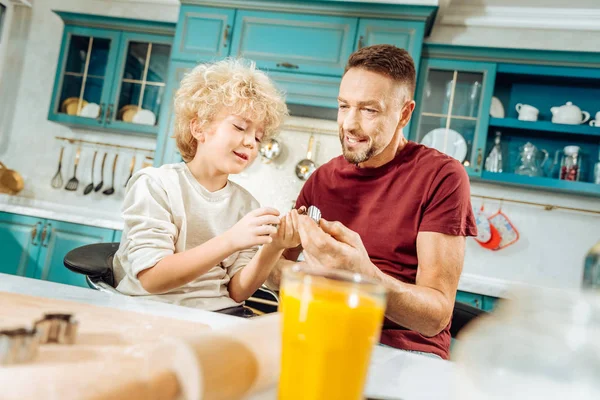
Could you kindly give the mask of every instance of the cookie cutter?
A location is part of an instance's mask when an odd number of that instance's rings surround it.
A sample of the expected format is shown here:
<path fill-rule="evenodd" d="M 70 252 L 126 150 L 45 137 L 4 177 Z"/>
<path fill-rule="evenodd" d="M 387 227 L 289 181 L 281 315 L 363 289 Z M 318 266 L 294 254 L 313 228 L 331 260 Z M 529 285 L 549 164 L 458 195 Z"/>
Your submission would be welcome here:
<path fill-rule="evenodd" d="M 317 223 L 317 225 L 319 225 L 321 217 L 321 211 L 316 207 L 311 205 L 309 208 L 308 206 L 307 215 Z"/>
<path fill-rule="evenodd" d="M 0 365 L 16 364 L 31 361 L 38 355 L 39 339 L 36 329 L 16 328 L 17 329 L 0 330 Z"/>
<path fill-rule="evenodd" d="M 78 321 L 74 319 L 72 314 L 46 313 L 43 318 L 35 322 L 34 326 L 38 331 L 41 344 L 49 343 L 70 344 L 74 344 L 76 338 L 78 326 Z"/>

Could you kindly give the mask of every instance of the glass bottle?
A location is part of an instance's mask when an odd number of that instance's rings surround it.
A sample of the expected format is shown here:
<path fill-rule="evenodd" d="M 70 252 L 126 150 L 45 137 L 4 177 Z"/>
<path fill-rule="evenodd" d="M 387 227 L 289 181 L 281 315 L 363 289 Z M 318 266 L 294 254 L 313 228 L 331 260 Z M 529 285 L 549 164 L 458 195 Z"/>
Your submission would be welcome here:
<path fill-rule="evenodd" d="M 498 131 L 494 140 L 494 145 L 492 149 L 488 155 L 485 162 L 485 169 L 486 171 L 499 173 L 503 172 L 503 165 L 501 143 L 501 132 Z"/>

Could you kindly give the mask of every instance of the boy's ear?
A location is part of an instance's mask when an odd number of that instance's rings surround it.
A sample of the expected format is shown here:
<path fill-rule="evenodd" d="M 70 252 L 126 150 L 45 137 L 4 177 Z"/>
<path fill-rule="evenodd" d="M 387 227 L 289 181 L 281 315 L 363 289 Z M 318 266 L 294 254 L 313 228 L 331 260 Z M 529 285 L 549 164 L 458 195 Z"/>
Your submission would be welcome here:
<path fill-rule="evenodd" d="M 200 143 L 204 143 L 205 139 L 205 136 L 200 124 L 197 118 L 193 118 L 190 122 L 190 131 L 193 137 Z"/>

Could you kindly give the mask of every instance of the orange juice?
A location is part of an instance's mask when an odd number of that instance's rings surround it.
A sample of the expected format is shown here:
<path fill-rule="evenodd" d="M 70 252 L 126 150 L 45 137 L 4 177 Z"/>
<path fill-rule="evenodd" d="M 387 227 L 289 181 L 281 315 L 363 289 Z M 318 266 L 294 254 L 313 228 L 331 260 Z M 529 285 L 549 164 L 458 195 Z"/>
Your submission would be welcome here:
<path fill-rule="evenodd" d="M 280 299 L 283 325 L 282 340 L 282 361 L 279 391 L 279 400 L 346 400 L 361 399 L 373 347 L 378 341 L 384 316 L 385 304 L 385 290 L 372 282 L 366 291 L 361 283 L 346 282 L 321 276 L 288 277 L 295 273 L 290 273 L 284 277 Z"/>

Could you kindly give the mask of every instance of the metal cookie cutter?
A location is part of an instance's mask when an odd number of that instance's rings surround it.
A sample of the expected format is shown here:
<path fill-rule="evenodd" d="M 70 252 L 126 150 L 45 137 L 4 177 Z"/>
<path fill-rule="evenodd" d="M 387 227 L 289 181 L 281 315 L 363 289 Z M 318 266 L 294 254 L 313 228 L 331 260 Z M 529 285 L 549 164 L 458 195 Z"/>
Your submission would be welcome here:
<path fill-rule="evenodd" d="M 78 321 L 75 320 L 71 314 L 45 314 L 43 318 L 35 322 L 35 327 L 38 331 L 40 339 L 40 343 L 74 344 L 75 342 L 78 326 Z"/>
<path fill-rule="evenodd" d="M 321 211 L 316 207 L 311 205 L 308 209 L 307 211 L 307 215 L 317 223 L 318 226 L 321 218 Z"/>
<path fill-rule="evenodd" d="M 17 328 L 19 329 L 0 330 L 0 365 L 4 365 L 21 363 L 31 361 L 37 356 L 39 344 L 39 340 L 35 329 Z"/>

